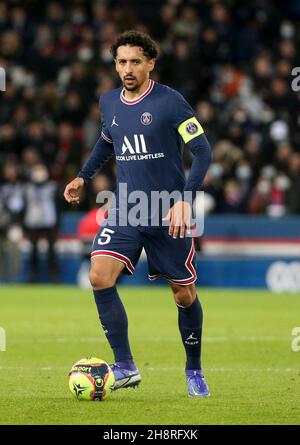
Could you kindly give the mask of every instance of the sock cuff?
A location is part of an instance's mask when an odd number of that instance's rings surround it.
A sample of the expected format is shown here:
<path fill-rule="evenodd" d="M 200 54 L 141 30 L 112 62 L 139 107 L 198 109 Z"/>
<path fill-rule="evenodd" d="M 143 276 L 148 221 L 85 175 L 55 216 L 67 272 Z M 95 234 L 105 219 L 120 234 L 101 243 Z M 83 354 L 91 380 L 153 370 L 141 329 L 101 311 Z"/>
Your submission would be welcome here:
<path fill-rule="evenodd" d="M 103 302 L 105 302 L 107 300 L 111 301 L 112 299 L 117 298 L 118 298 L 118 295 L 117 291 L 116 286 L 112 286 L 112 287 L 99 290 L 93 290 L 95 300 L 100 300 Z"/>

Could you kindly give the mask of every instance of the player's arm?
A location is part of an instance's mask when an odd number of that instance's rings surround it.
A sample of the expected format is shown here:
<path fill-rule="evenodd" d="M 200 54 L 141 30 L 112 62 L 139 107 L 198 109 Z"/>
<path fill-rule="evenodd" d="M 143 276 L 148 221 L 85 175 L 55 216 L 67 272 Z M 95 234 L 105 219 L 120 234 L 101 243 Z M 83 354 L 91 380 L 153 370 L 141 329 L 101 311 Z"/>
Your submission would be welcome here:
<path fill-rule="evenodd" d="M 87 184 L 95 173 L 101 169 L 106 162 L 114 153 L 112 141 L 108 140 L 108 139 L 103 132 L 96 143 L 90 155 L 85 163 L 83 167 L 78 174 L 76 178 L 67 185 L 64 192 L 64 197 L 68 203 L 77 204 L 80 202 L 80 196 L 85 184 Z"/>
<path fill-rule="evenodd" d="M 191 191 L 194 198 L 196 192 L 201 186 L 212 158 L 210 145 L 205 135 L 202 127 L 194 115 L 194 111 L 179 93 L 174 92 L 170 102 L 172 106 L 171 110 L 169 111 L 173 128 L 178 131 L 183 141 L 194 155 L 190 172 L 183 192 Z M 182 201 L 177 201 L 170 210 L 166 218 L 170 220 L 169 227 L 169 234 L 175 238 L 179 235 L 182 239 L 186 230 L 189 235 L 191 229 L 190 225 L 191 215 L 191 204 L 183 198 Z"/>
<path fill-rule="evenodd" d="M 194 156 L 190 172 L 183 192 L 192 192 L 192 197 L 193 197 L 202 184 L 206 174 L 212 158 L 210 145 L 202 129 L 202 133 L 191 139 L 183 137 L 183 139 L 186 143 L 187 147 L 191 150 Z M 169 220 L 170 218 L 169 230 L 169 234 L 175 238 L 179 235 L 182 239 L 184 237 L 185 229 L 189 235 L 191 229 L 190 225 L 191 213 L 191 205 L 189 200 L 185 202 L 184 195 L 182 201 L 177 201 L 170 211 Z M 196 117 L 192 119 L 196 121 Z M 196 124 L 201 127 L 199 123 Z"/>
<path fill-rule="evenodd" d="M 84 186 L 88 183 L 95 173 L 101 169 L 106 162 L 114 153 L 112 138 L 106 125 L 105 113 L 104 111 L 109 105 L 102 95 L 99 100 L 99 106 L 102 117 L 102 129 L 101 134 L 92 151 L 76 178 L 67 185 L 64 192 L 64 196 L 68 203 L 78 204 L 80 200 L 80 196 Z"/>
<path fill-rule="evenodd" d="M 184 142 L 194 155 L 189 176 L 188 176 L 184 191 L 191 191 L 194 197 L 197 191 L 201 187 L 209 166 L 212 159 L 211 147 L 203 130 L 200 124 L 194 116 L 193 118 L 188 119 L 179 126 L 178 130 Z"/>

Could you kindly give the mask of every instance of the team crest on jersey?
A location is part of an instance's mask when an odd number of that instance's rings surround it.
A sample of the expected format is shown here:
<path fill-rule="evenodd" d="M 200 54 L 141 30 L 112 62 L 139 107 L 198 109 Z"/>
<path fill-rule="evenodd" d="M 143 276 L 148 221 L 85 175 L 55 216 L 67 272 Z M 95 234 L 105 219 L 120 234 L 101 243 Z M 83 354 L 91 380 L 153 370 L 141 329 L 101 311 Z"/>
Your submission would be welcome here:
<path fill-rule="evenodd" d="M 142 124 L 145 125 L 150 125 L 152 121 L 152 117 L 151 113 L 147 112 L 145 112 L 141 115 L 141 119 L 140 119 Z"/>
<path fill-rule="evenodd" d="M 192 135 L 196 133 L 198 131 L 198 127 L 195 123 L 191 122 L 189 122 L 186 126 L 186 130 L 188 134 Z"/>

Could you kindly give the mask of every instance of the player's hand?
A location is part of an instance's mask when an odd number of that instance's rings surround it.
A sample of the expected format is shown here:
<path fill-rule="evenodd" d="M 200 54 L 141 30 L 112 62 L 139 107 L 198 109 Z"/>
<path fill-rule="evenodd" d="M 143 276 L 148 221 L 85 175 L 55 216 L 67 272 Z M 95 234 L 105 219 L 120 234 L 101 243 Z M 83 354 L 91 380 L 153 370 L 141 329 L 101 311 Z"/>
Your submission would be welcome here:
<path fill-rule="evenodd" d="M 83 178 L 79 177 L 77 177 L 68 184 L 65 188 L 64 193 L 64 197 L 68 203 L 73 204 L 79 204 L 80 202 L 80 196 L 82 191 L 84 187 L 84 182 Z"/>
<path fill-rule="evenodd" d="M 191 231 L 191 206 L 188 202 L 184 201 L 178 201 L 169 211 L 167 215 L 162 220 L 170 220 L 169 226 L 169 230 L 168 232 L 170 236 L 173 236 L 173 238 L 179 237 L 184 239 L 185 229 L 189 235 Z"/>

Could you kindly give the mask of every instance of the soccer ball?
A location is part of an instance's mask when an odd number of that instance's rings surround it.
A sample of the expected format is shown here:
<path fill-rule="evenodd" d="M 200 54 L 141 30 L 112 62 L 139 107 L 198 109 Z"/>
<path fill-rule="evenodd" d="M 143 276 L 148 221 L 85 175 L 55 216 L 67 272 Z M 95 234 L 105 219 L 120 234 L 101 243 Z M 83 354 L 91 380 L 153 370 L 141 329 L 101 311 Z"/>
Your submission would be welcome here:
<path fill-rule="evenodd" d="M 68 376 L 69 388 L 73 395 L 79 400 L 83 400 L 92 401 L 92 400 L 103 401 L 106 396 L 110 393 L 115 382 L 115 378 L 113 372 L 108 364 L 101 359 L 93 357 L 88 357 L 80 360 L 74 364 Z"/>

